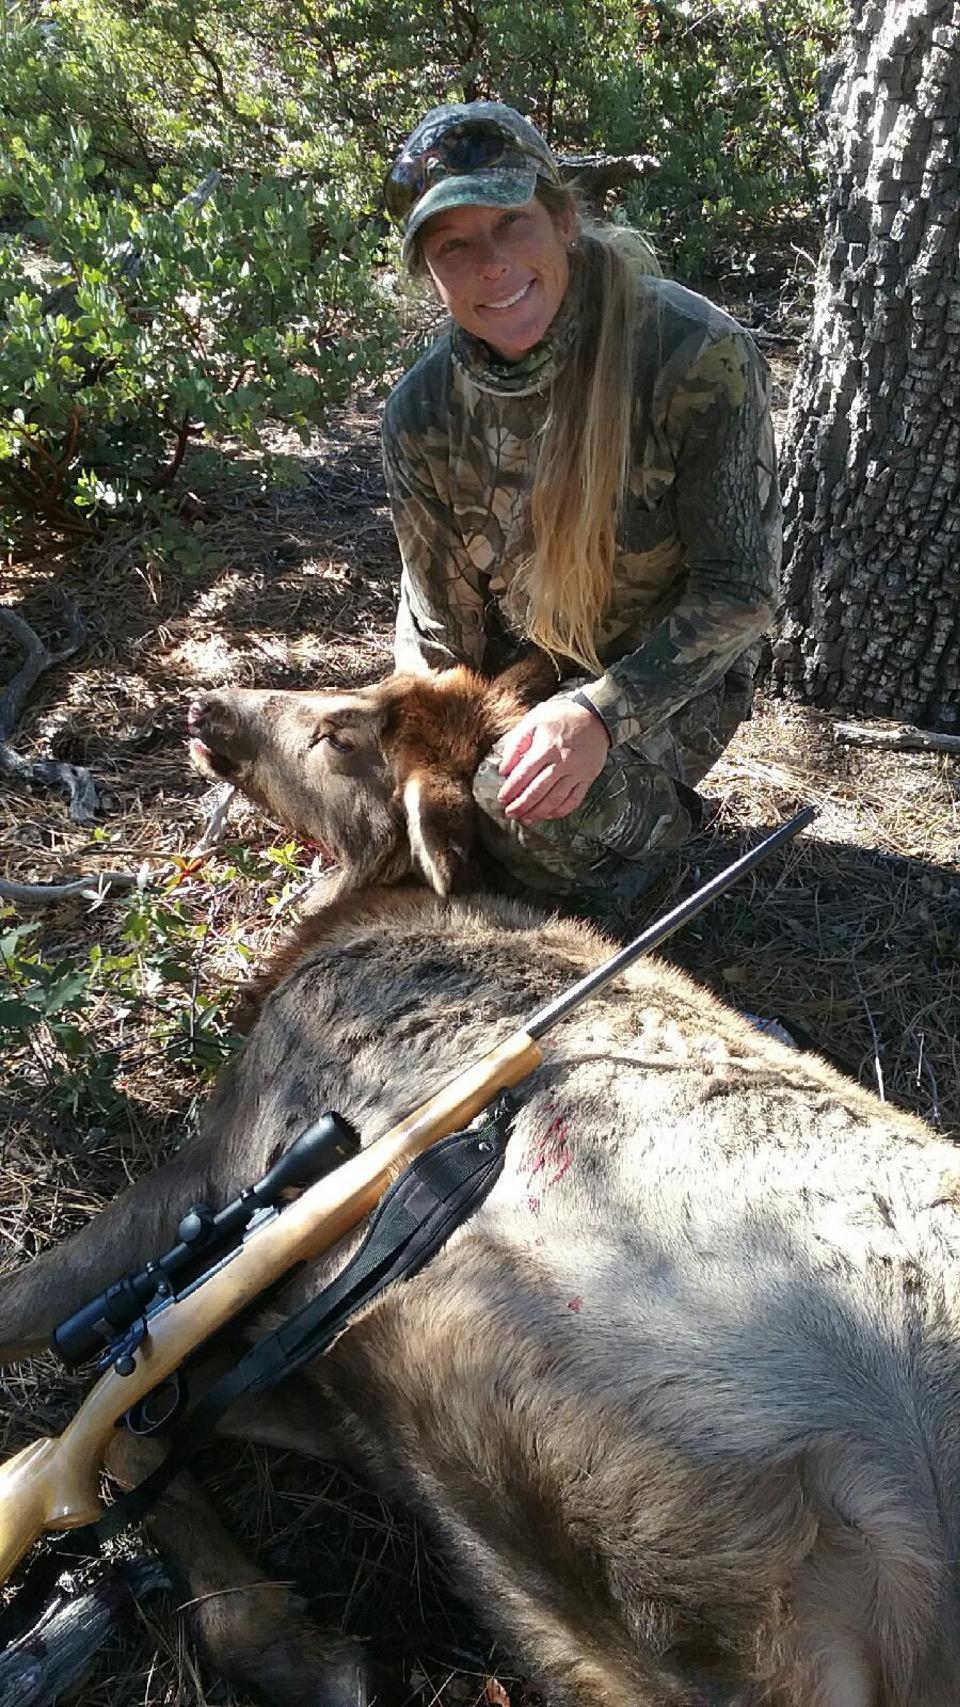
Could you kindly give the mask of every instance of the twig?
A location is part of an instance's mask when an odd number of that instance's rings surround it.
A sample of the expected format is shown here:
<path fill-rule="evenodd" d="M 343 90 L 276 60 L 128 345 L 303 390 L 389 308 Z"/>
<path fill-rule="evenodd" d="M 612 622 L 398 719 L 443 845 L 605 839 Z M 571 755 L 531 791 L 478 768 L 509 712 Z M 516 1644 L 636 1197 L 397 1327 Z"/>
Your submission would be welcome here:
<path fill-rule="evenodd" d="M 922 1031 L 919 1035 L 918 1058 L 916 1080 L 916 1085 L 919 1091 L 921 1076 L 925 1077 L 930 1088 L 931 1098 L 931 1115 L 934 1124 L 939 1127 L 941 1123 L 939 1100 L 939 1090 L 936 1076 L 924 1052 L 925 1035 Z"/>
<path fill-rule="evenodd" d="M 27 654 L 25 661 L 0 699 L 0 742 L 5 742 L 16 727 L 30 693 L 42 673 L 66 660 L 76 652 L 83 637 L 84 629 L 79 613 L 69 600 L 63 602 L 69 621 L 70 635 L 66 645 L 52 653 L 30 625 L 11 607 L 0 605 L 0 626 L 13 636 Z"/>
<path fill-rule="evenodd" d="M 873 1059 L 878 1095 L 881 1102 L 886 1101 L 883 1071 L 880 1055 L 880 1044 L 873 1017 L 855 961 L 852 961 L 851 967 L 867 1020 L 873 1044 Z"/>
<path fill-rule="evenodd" d="M 187 38 L 187 48 L 193 47 L 209 69 L 217 95 L 226 112 L 240 124 L 260 130 L 270 128 L 262 125 L 253 116 L 246 114 L 239 109 L 228 93 L 220 63 L 212 49 L 195 33 Z"/>
<path fill-rule="evenodd" d="M 280 916 L 290 907 L 296 905 L 320 885 L 325 883 L 329 871 L 312 872 L 310 877 L 295 887 L 291 893 L 277 903 L 272 916 L 274 920 Z"/>
<path fill-rule="evenodd" d="M 0 900 L 36 906 L 44 906 L 61 900 L 79 896 L 95 900 L 101 900 L 110 888 L 132 888 L 141 883 L 140 873 L 108 870 L 62 883 L 23 883 L 0 878 Z"/>
<path fill-rule="evenodd" d="M 228 783 L 218 794 L 205 821 L 204 827 L 200 838 L 190 851 L 189 858 L 194 858 L 213 849 L 221 840 L 227 825 L 230 809 L 236 793 L 236 788 Z"/>
<path fill-rule="evenodd" d="M 154 490 L 164 490 L 171 486 L 179 470 L 184 458 L 189 440 L 191 425 L 189 412 L 185 412 L 178 427 L 174 450 L 170 464 L 156 476 L 153 482 Z"/>
<path fill-rule="evenodd" d="M 953 735 L 938 731 L 925 731 L 908 725 L 880 728 L 846 722 L 838 722 L 831 726 L 837 738 L 857 746 L 895 750 L 938 751 L 950 753 L 960 753 L 960 735 Z"/>

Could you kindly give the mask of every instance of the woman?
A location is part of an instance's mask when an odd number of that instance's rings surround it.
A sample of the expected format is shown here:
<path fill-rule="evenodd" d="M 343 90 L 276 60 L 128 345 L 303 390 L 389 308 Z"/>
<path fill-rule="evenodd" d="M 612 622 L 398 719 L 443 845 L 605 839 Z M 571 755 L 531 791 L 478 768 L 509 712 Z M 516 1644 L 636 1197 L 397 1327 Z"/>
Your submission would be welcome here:
<path fill-rule="evenodd" d="M 384 467 L 403 564 L 396 642 L 397 668 L 431 670 L 462 662 L 494 669 L 526 642 L 542 646 L 558 663 L 558 693 L 528 713 L 479 771 L 475 787 L 490 851 L 526 885 L 628 913 L 659 859 L 702 823 L 702 802 L 694 789 L 750 708 L 759 639 L 772 618 L 779 570 L 780 511 L 765 365 L 746 333 L 706 300 L 658 276 L 650 252 L 635 233 L 583 219 L 547 145 L 529 121 L 497 102 L 435 108 L 413 132 L 386 181 L 387 211 L 404 226 L 404 264 L 429 279 L 451 315 L 451 327 L 393 390 L 384 419 Z"/>

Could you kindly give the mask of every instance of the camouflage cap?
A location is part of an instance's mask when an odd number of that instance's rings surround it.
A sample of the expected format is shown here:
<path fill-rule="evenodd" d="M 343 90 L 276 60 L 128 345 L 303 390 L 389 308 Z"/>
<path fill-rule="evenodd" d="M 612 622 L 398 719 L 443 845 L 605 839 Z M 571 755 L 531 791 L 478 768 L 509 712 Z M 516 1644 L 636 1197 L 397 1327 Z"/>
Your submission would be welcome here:
<path fill-rule="evenodd" d="M 561 181 L 557 160 L 533 124 L 511 107 L 493 101 L 443 105 L 430 111 L 411 134 L 387 177 L 384 190 L 388 214 L 405 223 L 402 257 L 408 265 L 413 254 L 413 239 L 426 220 L 447 209 L 461 205 L 522 206 L 535 192 L 538 176 L 558 185 Z"/>

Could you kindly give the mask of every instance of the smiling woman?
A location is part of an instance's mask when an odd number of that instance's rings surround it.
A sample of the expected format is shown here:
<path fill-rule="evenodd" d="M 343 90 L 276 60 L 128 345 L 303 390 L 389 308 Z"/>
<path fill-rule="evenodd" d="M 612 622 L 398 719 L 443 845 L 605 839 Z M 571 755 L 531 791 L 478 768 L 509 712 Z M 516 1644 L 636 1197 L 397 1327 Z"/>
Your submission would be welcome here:
<path fill-rule="evenodd" d="M 519 721 L 477 773 L 474 787 L 490 852 L 521 882 L 598 916 L 609 929 L 627 922 L 662 858 L 704 820 L 697 786 L 750 708 L 759 643 L 776 603 L 780 545 L 780 510 L 765 364 L 746 332 L 706 300 L 663 278 L 638 233 L 584 218 L 545 140 L 523 116 L 495 102 L 435 108 L 412 133 L 385 181 L 386 209 L 403 227 L 403 257 L 412 272 L 428 277 L 451 316 L 451 326 L 392 393 L 384 417 L 384 465 L 403 565 L 395 651 L 399 668 L 434 671 L 461 662 L 492 672 L 532 643 L 556 661 L 558 692 Z"/>

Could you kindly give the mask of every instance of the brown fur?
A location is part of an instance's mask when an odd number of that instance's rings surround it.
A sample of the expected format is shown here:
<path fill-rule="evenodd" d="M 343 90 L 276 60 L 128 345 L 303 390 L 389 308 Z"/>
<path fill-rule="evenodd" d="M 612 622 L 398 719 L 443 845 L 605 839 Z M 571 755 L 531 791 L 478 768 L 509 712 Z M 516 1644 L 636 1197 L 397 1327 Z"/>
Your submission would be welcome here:
<path fill-rule="evenodd" d="M 432 676 L 397 675 L 382 685 L 390 708 L 385 734 L 395 745 L 399 779 L 417 770 L 433 775 L 437 772 L 439 755 L 452 774 L 470 778 L 483 754 L 518 721 L 524 710 L 557 686 L 557 675 L 550 661 L 534 654 L 490 682 L 463 666 Z"/>
<path fill-rule="evenodd" d="M 475 886 L 478 875 L 472 778 L 483 755 L 522 717 L 524 710 L 558 686 L 555 668 L 544 656 L 533 653 L 492 682 L 461 666 L 432 676 L 396 674 L 371 687 L 343 693 L 220 691 L 203 695 L 190 710 L 194 761 L 207 773 L 230 780 L 287 827 L 326 846 L 340 865 L 339 890 L 400 881 L 413 874 L 443 895 Z"/>
<path fill-rule="evenodd" d="M 325 904 L 308 913 L 273 952 L 265 967 L 252 978 L 244 989 L 242 1012 L 238 1019 L 239 1029 L 246 1032 L 257 1018 L 270 995 L 314 949 L 336 940 L 359 920 L 366 926 L 381 921 L 386 932 L 405 912 L 415 917 L 423 904 L 422 887 L 411 884 L 360 892 L 352 890 L 339 891 Z"/>

